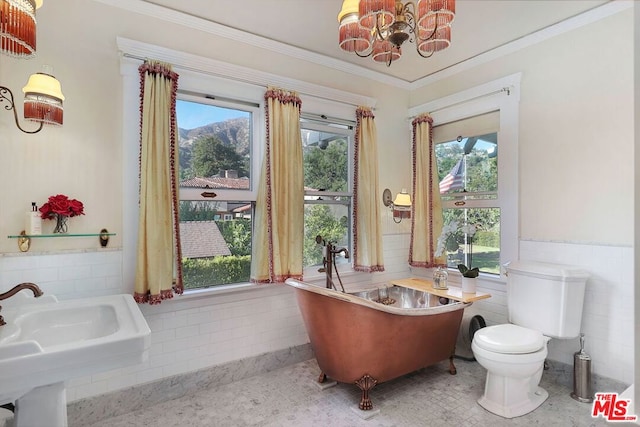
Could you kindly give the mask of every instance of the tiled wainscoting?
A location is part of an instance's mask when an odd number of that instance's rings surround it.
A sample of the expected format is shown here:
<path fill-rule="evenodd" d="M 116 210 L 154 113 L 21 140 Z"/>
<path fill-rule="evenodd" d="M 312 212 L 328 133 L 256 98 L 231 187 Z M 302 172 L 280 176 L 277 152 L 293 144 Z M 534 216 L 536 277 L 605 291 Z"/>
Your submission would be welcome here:
<path fill-rule="evenodd" d="M 191 383 L 191 373 L 212 370 L 211 382 L 256 370 L 266 370 L 309 357 L 308 339 L 291 286 L 265 285 L 183 295 L 156 306 L 140 305 L 141 309 L 152 330 L 149 358 L 145 363 L 88 377 L 73 379 L 68 383 L 67 394 L 69 402 L 115 392 L 127 393 L 135 387 L 138 391 L 150 384 L 178 381 Z M 586 349 L 592 358 L 593 377 L 606 377 L 628 385 L 633 382 L 634 343 L 633 338 L 633 248 L 548 242 L 520 241 L 520 259 L 570 264 L 584 267 L 591 275 L 587 285 L 583 317 Z M 38 283 L 46 293 L 56 295 L 62 299 L 131 292 L 132 284 L 122 284 L 122 251 L 117 249 L 51 254 L 5 254 L 0 256 L 0 293 L 17 284 L 26 281 Z M 346 273 L 341 276 L 347 290 L 374 286 L 394 278 L 423 275 L 430 276 L 430 271 L 409 269 L 407 262 L 409 235 L 405 233 L 384 235 L 385 273 Z M 489 324 L 506 323 L 507 317 L 505 285 L 501 282 L 482 281 L 478 289 L 491 293 L 492 298 L 474 303 L 465 315 L 481 314 Z M 549 358 L 570 368 L 579 345 L 577 339 L 565 341 L 551 340 Z M 322 282 L 322 275 L 310 275 L 305 280 Z"/>
<path fill-rule="evenodd" d="M 67 388 L 67 397 L 70 402 L 225 364 L 265 354 L 275 354 L 308 344 L 308 338 L 294 297 L 293 288 L 281 284 L 238 287 L 222 290 L 187 293 L 155 306 L 139 305 L 151 329 L 151 348 L 147 362 L 135 366 L 71 380 Z M 133 285 L 122 284 L 122 251 L 115 249 L 49 254 L 28 253 L 24 254 L 7 254 L 0 256 L 0 292 L 7 290 L 18 283 L 26 281 L 38 283 L 46 294 L 53 294 L 63 299 L 132 292 Z M 408 234 L 396 234 L 384 236 L 386 271 L 382 273 L 344 273 L 342 279 L 347 289 L 368 287 L 395 277 L 406 277 L 408 273 L 407 260 Z M 318 283 L 322 282 L 324 275 L 317 273 L 304 278 Z"/>
<path fill-rule="evenodd" d="M 79 298 L 124 293 L 122 277 L 122 252 L 118 249 L 107 249 L 79 251 L 70 251 L 54 253 L 38 253 L 0 254 L 0 292 L 3 292 L 22 282 L 33 282 L 40 286 L 44 293 L 55 295 L 60 299 Z"/>
<path fill-rule="evenodd" d="M 535 241 L 520 241 L 520 259 L 575 265 L 584 268 L 590 275 L 586 287 L 582 321 L 582 331 L 585 335 L 585 350 L 592 358 L 592 367 L 594 372 L 602 376 L 611 378 L 627 384 L 633 383 L 634 373 L 634 256 L 632 247 L 609 246 Z M 549 344 L 549 358 L 571 364 L 573 363 L 573 353 L 579 350 L 579 340 L 552 340 Z"/>
<path fill-rule="evenodd" d="M 633 248 L 629 247 L 535 241 L 520 241 L 520 259 L 561 264 L 566 264 L 584 268 L 590 275 L 586 287 L 582 320 L 582 331 L 585 335 L 585 351 L 592 357 L 592 370 L 594 374 L 613 379 L 625 384 L 632 384 L 634 376 L 634 311 Z M 477 314 L 483 315 L 487 325 L 507 323 L 507 308 L 506 289 L 503 283 L 480 281 L 479 290 L 491 293 L 491 298 L 477 302 L 465 311 L 465 317 Z M 549 343 L 549 359 L 573 366 L 573 354 L 580 349 L 579 338 L 566 340 L 552 339 Z"/>

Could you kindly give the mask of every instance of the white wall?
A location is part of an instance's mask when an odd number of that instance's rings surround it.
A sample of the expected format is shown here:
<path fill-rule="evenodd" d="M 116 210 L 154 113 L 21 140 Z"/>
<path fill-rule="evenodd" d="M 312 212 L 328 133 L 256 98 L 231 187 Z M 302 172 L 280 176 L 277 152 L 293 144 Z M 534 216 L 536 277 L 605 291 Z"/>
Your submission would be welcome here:
<path fill-rule="evenodd" d="M 19 93 L 29 74 L 39 70 L 42 64 L 52 64 L 65 94 L 65 124 L 28 137 L 16 130 L 10 113 L 0 114 L 0 129 L 5 154 L 0 158 L 3 202 L 0 206 L 0 236 L 20 232 L 24 215 L 32 200 L 42 204 L 50 194 L 64 193 L 84 201 L 88 215 L 70 220 L 72 231 L 97 231 L 104 227 L 119 234 L 110 242 L 111 251 L 96 251 L 95 239 L 40 239 L 34 241 L 28 255 L 16 254 L 16 240 L 0 239 L 0 292 L 20 281 L 33 281 L 41 284 L 46 292 L 72 297 L 132 291 L 133 285 L 123 280 L 123 219 L 123 192 L 131 183 L 123 181 L 122 138 L 122 85 L 115 39 L 122 36 L 340 89 L 377 99 L 376 122 L 379 131 L 380 185 L 395 191 L 410 186 L 410 125 L 406 118 L 407 108 L 517 72 L 522 72 L 520 136 L 520 213 L 521 256 L 540 257 L 561 252 L 562 258 L 583 265 L 596 274 L 589 284 L 584 324 L 588 328 L 587 349 L 594 357 L 594 372 L 630 383 L 629 356 L 616 360 L 618 347 L 634 342 L 623 334 L 610 334 L 610 328 L 619 321 L 625 329 L 633 317 L 617 300 L 631 294 L 634 282 L 629 271 L 633 224 L 632 191 L 632 50 L 630 13 L 622 13 L 410 93 L 358 79 L 338 71 L 275 54 L 269 56 L 255 48 L 90 1 L 82 0 L 58 0 L 55 6 L 46 4 L 38 13 L 39 55 L 34 61 L 21 61 L 0 54 L 0 83 Z M 150 362 L 143 365 L 72 381 L 69 390 L 70 401 L 198 368 L 307 342 L 289 288 L 274 286 L 251 292 L 169 300 L 157 307 L 141 306 L 153 330 Z M 367 285 L 410 274 L 407 266 L 409 222 L 394 225 L 385 209 L 385 273 L 345 277 L 354 286 Z M 493 299 L 477 305 L 491 322 L 503 322 L 506 314 L 503 284 L 483 283 L 482 288 L 494 293 Z M 565 360 L 576 348 L 551 347 L 556 360 Z M 613 276 L 601 264 L 592 268 L 606 254 L 608 266 L 619 267 Z M 595 186 L 603 186 L 612 191 L 595 193 Z M 271 325 L 259 334 L 256 325 Z M 598 320 L 608 319 L 606 331 Z M 620 368 L 608 366 L 621 361 Z M 550 169 L 550 160 L 559 165 Z"/>
<path fill-rule="evenodd" d="M 416 106 L 516 72 L 521 72 L 519 130 L 519 259 L 579 265 L 591 273 L 587 286 L 582 323 L 587 352 L 593 356 L 593 372 L 631 384 L 634 376 L 634 294 L 633 247 L 634 213 L 633 40 L 633 10 L 622 12 L 457 74 L 412 93 L 411 103 Z M 492 298 L 475 304 L 471 309 L 483 315 L 489 324 L 504 323 L 507 319 L 505 287 L 503 283 L 485 281 L 480 288 L 492 294 Z M 572 354 L 580 348 L 577 340 L 561 341 L 555 340 L 550 343 L 550 359 L 572 364 Z"/>

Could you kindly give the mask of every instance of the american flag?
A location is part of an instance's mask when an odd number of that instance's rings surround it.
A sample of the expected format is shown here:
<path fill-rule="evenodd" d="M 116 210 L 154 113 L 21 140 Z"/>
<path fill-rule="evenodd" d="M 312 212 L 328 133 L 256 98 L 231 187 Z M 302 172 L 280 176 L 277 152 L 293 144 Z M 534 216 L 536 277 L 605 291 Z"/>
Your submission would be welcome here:
<path fill-rule="evenodd" d="M 450 171 L 442 180 L 439 184 L 439 189 L 440 195 L 457 189 L 464 189 L 465 184 L 464 181 L 465 169 L 463 159 L 462 157 L 454 166 Z"/>

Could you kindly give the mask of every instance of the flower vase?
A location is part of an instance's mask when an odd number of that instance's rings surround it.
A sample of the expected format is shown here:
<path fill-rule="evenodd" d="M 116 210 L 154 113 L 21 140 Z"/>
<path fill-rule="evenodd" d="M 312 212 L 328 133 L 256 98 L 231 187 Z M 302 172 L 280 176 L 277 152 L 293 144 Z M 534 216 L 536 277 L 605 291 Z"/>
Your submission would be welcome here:
<path fill-rule="evenodd" d="M 476 293 L 477 281 L 477 277 L 472 278 L 463 276 L 462 279 L 462 292 L 465 293 L 471 293 L 475 294 Z"/>
<path fill-rule="evenodd" d="M 68 229 L 67 225 L 67 221 L 69 217 L 64 215 L 56 214 L 56 224 L 53 233 L 60 234 L 62 234 L 67 233 Z"/>

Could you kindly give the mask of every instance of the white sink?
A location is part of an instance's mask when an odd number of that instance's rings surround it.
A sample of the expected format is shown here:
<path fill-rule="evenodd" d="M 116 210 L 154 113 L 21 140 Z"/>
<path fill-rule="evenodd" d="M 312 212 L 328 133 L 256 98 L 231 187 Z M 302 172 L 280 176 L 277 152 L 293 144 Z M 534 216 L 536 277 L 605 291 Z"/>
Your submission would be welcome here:
<path fill-rule="evenodd" d="M 75 377 L 80 377 L 144 362 L 147 358 L 150 345 L 150 330 L 141 312 L 131 295 L 115 295 L 76 300 L 58 301 L 55 297 L 25 298 L 19 296 L 23 291 L 13 297 L 2 302 L 2 314 L 7 324 L 0 327 L 0 404 L 18 401 L 35 389 L 61 383 Z M 16 411 L 16 425 L 21 420 Z M 66 424 L 66 408 L 64 414 Z"/>

